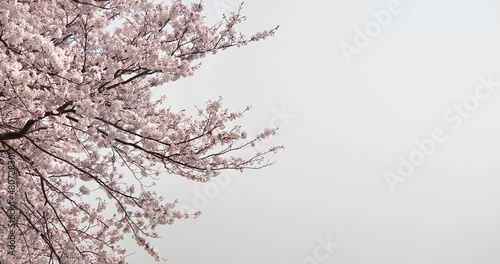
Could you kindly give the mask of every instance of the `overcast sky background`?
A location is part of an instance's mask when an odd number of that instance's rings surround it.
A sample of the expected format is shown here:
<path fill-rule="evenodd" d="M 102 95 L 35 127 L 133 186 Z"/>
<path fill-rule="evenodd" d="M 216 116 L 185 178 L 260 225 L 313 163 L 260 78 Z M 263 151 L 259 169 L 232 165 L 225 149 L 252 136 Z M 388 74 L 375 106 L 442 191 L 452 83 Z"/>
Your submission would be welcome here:
<path fill-rule="evenodd" d="M 172 264 L 301 264 L 327 263 L 352 264 L 376 263 L 393 264 L 500 263 L 500 122 L 500 92 L 496 91 L 487 99 L 481 100 L 476 110 L 455 130 L 442 116 L 456 104 L 473 95 L 481 76 L 500 82 L 500 31 L 499 26 L 500 2 L 481 0 L 400 1 L 403 11 L 393 15 L 390 23 L 348 63 L 340 47 L 343 42 L 354 45 L 355 29 L 375 20 L 369 13 L 387 9 L 389 0 L 310 1 L 272 0 L 247 0 L 242 11 L 249 18 L 240 29 L 248 33 L 281 25 L 275 37 L 240 48 L 228 50 L 206 58 L 195 76 L 169 84 L 155 91 L 155 95 L 166 94 L 174 108 L 193 110 L 195 105 L 201 106 L 208 99 L 222 95 L 226 106 L 236 110 L 253 105 L 241 123 L 254 133 L 267 126 L 280 125 L 280 131 L 269 145 L 284 144 L 286 149 L 271 157 L 279 162 L 266 169 L 234 174 L 210 185 L 195 183 L 174 175 L 165 175 L 157 190 L 168 199 L 178 199 L 184 208 L 204 211 L 198 219 L 183 221 L 158 229 L 163 238 L 152 242 Z M 414 173 L 398 184 L 392 192 L 384 176 L 388 170 L 396 174 L 400 156 L 406 159 L 417 148 L 414 141 L 429 138 L 434 129 L 442 129 L 446 138 Z M 213 21 L 223 11 L 235 10 L 239 2 L 234 0 L 205 0 L 207 21 Z M 131 246 L 129 263 L 156 263 L 142 251 Z M 331 252 L 316 250 L 327 259 L 315 258 L 315 249 L 328 239 L 338 244 Z"/>

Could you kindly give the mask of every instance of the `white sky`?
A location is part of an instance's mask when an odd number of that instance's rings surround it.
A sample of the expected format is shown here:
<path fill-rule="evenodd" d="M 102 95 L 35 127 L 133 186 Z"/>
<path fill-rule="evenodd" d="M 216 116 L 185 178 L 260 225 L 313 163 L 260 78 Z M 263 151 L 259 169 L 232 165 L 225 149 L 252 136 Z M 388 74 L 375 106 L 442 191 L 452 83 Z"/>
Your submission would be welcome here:
<path fill-rule="evenodd" d="M 283 127 L 271 144 L 284 144 L 286 149 L 273 157 L 279 162 L 267 169 L 232 175 L 228 183 L 214 183 L 209 187 L 167 174 L 159 184 L 159 192 L 169 199 L 179 199 L 185 208 L 204 209 L 201 218 L 158 229 L 163 238 L 153 241 L 171 264 L 295 264 L 318 263 L 360 264 L 369 263 L 400 264 L 467 264 L 472 263 L 491 264 L 500 262 L 500 177 L 500 92 L 492 93 L 490 98 L 480 101 L 478 108 L 455 129 L 443 117 L 447 110 L 473 95 L 481 76 L 500 82 L 500 31 L 499 26 L 500 2 L 482 0 L 400 1 L 403 11 L 393 15 L 388 26 L 371 39 L 370 45 L 351 57 L 352 63 L 348 63 L 339 46 L 343 42 L 353 45 L 355 30 L 374 20 L 369 12 L 387 9 L 388 0 L 319 1 L 250 0 L 245 2 L 243 12 L 249 18 L 241 30 L 250 32 L 282 25 L 274 38 L 237 49 L 232 49 L 207 58 L 195 76 L 167 85 L 157 92 L 168 96 L 175 107 L 190 109 L 208 99 L 223 96 L 226 106 L 237 109 L 253 106 L 242 122 L 252 132 L 273 124 Z M 447 139 L 403 182 L 396 185 L 392 193 L 384 177 L 387 170 L 396 174 L 400 156 L 406 159 L 417 148 L 414 141 L 429 138 L 434 129 L 443 129 Z M 237 6 L 236 0 L 205 0 L 208 20 L 217 16 L 216 6 L 228 11 Z M 323 259 L 313 253 L 328 237 L 339 245 L 333 252 L 319 251 Z M 137 253 L 127 258 L 130 263 L 156 263 L 144 253 L 131 247 Z M 208 192 L 209 197 L 203 204 L 199 199 Z M 289 114 L 288 118 L 278 118 L 284 111 Z"/>

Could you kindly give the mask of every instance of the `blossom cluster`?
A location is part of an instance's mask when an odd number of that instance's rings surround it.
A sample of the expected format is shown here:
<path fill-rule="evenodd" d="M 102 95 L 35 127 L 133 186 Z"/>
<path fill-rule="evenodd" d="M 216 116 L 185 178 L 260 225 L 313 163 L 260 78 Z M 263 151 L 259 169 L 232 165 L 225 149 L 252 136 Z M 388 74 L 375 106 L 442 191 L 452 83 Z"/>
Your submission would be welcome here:
<path fill-rule="evenodd" d="M 220 50 L 247 44 L 273 35 L 276 28 L 245 37 L 235 29 L 245 18 L 240 11 L 230 14 L 214 25 L 206 25 L 203 18 L 204 2 L 185 4 L 179 0 L 163 3 L 151 0 L 2 0 L 0 6 L 0 152 L 12 151 L 19 169 L 17 210 L 19 237 L 15 257 L 6 255 L 6 247 L 0 247 L 0 263 L 123 263 L 126 250 L 117 244 L 128 234 L 157 260 L 162 259 L 146 239 L 158 236 L 154 230 L 159 225 L 172 224 L 176 219 L 197 216 L 198 212 L 184 212 L 175 208 L 175 202 L 166 202 L 143 184 L 144 179 L 156 180 L 164 172 L 203 182 L 219 175 L 222 170 L 238 170 L 262 168 L 271 164 L 264 156 L 281 148 L 277 146 L 246 159 L 239 157 L 238 152 L 274 134 L 275 128 L 269 128 L 252 138 L 239 126 L 234 124 L 246 111 L 230 111 L 223 107 L 222 99 L 209 100 L 196 118 L 164 107 L 165 98 L 153 101 L 150 89 L 161 89 L 163 84 L 193 75 L 201 59 Z M 0 212 L 0 235 L 6 232 L 7 215 Z M 6 186 L 2 183 L 0 187 L 0 201 L 4 200 Z M 6 165 L 0 162 L 0 173 L 6 173 Z"/>

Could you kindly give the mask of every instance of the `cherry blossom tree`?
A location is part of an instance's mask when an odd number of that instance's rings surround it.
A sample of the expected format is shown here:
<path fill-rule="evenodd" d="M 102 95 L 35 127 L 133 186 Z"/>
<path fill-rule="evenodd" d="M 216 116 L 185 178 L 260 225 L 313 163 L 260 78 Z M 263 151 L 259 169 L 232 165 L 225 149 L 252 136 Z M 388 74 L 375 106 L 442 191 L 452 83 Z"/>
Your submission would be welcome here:
<path fill-rule="evenodd" d="M 228 48 L 237 47 L 272 36 L 277 28 L 245 36 L 234 28 L 246 19 L 239 11 L 225 16 L 215 25 L 207 25 L 202 15 L 204 6 L 203 2 L 188 4 L 175 0 L 167 3 L 150 0 L 1 0 L 0 5 L 0 153 L 2 157 L 0 163 L 0 263 L 125 263 L 126 249 L 118 244 L 127 237 L 132 238 L 158 261 L 162 259 L 150 244 L 150 239 L 160 237 L 154 229 L 160 225 L 172 224 L 174 220 L 197 216 L 198 212 L 187 212 L 177 209 L 174 201 L 166 202 L 143 182 L 149 180 L 156 182 L 162 175 L 173 174 L 204 183 L 226 170 L 258 169 L 270 165 L 267 154 L 276 152 L 282 146 L 273 146 L 263 153 L 254 151 L 251 155 L 241 155 L 242 151 L 252 149 L 253 144 L 275 134 L 277 128 L 267 128 L 250 138 L 237 122 L 249 108 L 239 111 L 231 111 L 223 107 L 221 99 L 210 100 L 193 116 L 164 107 L 166 97 L 153 101 L 151 89 L 161 89 L 169 82 L 190 76 L 200 67 L 200 59 Z M 15 239 L 15 245 L 6 241 L 10 233 Z"/>

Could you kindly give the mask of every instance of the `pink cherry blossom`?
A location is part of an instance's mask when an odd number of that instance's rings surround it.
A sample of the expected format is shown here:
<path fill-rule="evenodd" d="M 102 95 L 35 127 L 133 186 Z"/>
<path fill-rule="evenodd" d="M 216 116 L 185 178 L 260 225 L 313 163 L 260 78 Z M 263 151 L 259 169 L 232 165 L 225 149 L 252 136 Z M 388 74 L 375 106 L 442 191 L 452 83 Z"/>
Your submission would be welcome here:
<path fill-rule="evenodd" d="M 241 153 L 262 140 L 275 134 L 277 128 L 267 128 L 253 138 L 239 126 L 234 124 L 249 108 L 237 112 L 223 107 L 222 99 L 208 100 L 205 107 L 199 108 L 197 118 L 163 107 L 164 99 L 152 101 L 151 89 L 162 89 L 163 84 L 193 75 L 203 57 L 231 47 L 237 47 L 272 36 L 277 28 L 256 33 L 248 38 L 235 29 L 246 18 L 238 11 L 227 16 L 214 25 L 206 25 L 203 18 L 204 2 L 189 4 L 176 0 L 166 3 L 150 0 L 2 0 L 0 4 L 0 152 L 0 176 L 5 180 L 10 169 L 6 157 L 8 152 L 18 173 L 15 184 L 16 247 L 12 256 L 3 239 L 0 243 L 0 263 L 125 263 L 126 250 L 117 243 L 130 236 L 156 260 L 162 259 L 148 240 L 159 236 L 154 229 L 159 225 L 173 224 L 176 219 L 199 216 L 199 212 L 187 212 L 176 209 L 176 202 L 166 202 L 143 183 L 145 178 L 155 181 L 164 173 L 174 174 L 191 180 L 204 182 L 226 170 L 258 169 L 273 164 L 264 156 L 281 148 L 275 145 L 265 152 L 244 158 Z M 9 188 L 8 181 L 0 181 L 0 234 L 10 233 L 8 206 Z"/>

